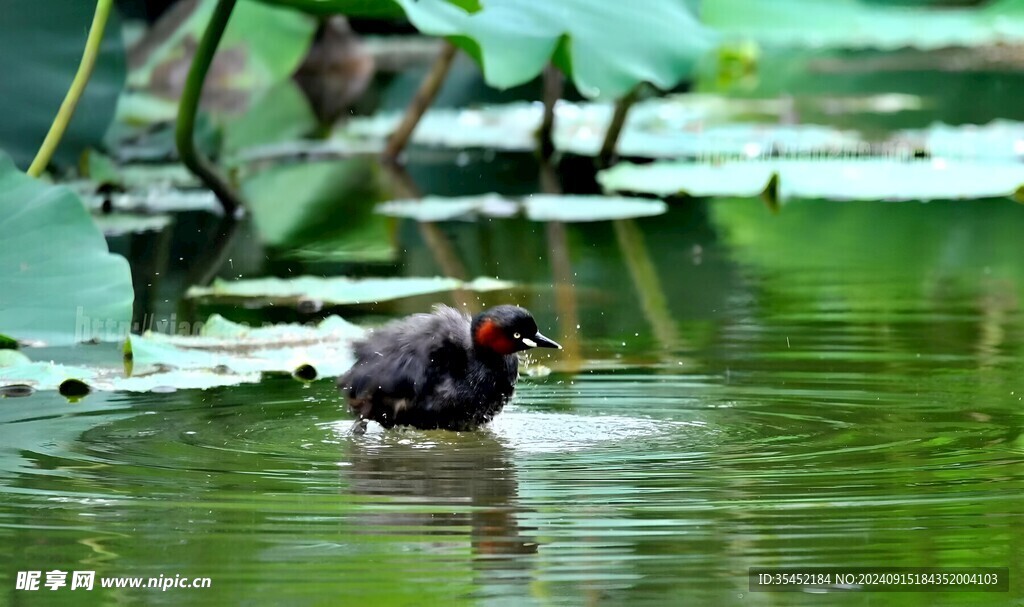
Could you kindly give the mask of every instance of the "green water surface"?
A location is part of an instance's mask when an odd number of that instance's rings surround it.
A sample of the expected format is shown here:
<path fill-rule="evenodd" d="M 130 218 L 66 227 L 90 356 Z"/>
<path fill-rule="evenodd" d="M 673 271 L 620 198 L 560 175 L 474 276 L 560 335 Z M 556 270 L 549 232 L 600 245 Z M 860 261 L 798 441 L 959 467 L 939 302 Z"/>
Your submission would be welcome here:
<path fill-rule="evenodd" d="M 1024 208 L 1007 201 L 913 204 L 793 202 L 774 215 L 758 200 L 677 201 L 667 216 L 618 222 L 548 225 L 516 219 L 435 225 L 469 275 L 496 275 L 525 285 L 513 292 L 488 294 L 480 304 L 513 301 L 532 308 L 543 331 L 569 346 L 534 360 L 551 372 L 524 378 L 514 403 L 487 430 L 471 433 L 371 430 L 357 439 L 330 379 L 305 386 L 287 377 L 235 388 L 142 395 L 97 393 L 74 405 L 53 394 L 0 400 L 0 604 L 169 605 L 743 605 L 1022 605 L 1024 564 L 1024 322 Z M 746 576 L 749 566 L 1008 566 L 1011 592 L 994 594 L 749 593 Z M 95 570 L 98 576 L 200 576 L 212 578 L 207 589 L 14 590 L 16 571 Z M 362 270 L 431 276 L 443 271 L 420 226 L 403 219 L 392 224 L 397 260 Z M 346 314 L 366 324 L 426 308 L 436 299 L 420 298 Z M 221 275 L 282 271 L 291 261 L 254 262 L 239 251 Z M 159 304 L 174 282 L 142 296 Z M 235 317 L 287 313 L 235 309 Z"/>

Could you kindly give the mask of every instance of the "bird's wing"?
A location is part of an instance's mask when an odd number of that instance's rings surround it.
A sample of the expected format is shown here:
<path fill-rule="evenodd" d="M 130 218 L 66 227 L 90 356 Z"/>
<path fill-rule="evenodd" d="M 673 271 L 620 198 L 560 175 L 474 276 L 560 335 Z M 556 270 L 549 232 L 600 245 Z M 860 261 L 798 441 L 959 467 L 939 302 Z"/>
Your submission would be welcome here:
<path fill-rule="evenodd" d="M 339 383 L 353 401 L 362 407 L 387 405 L 397 406 L 405 400 L 405 405 L 426 401 L 442 379 L 448 377 L 464 377 L 468 362 L 467 355 L 469 324 L 467 318 L 453 309 L 440 307 L 434 313 L 415 315 L 380 328 L 355 346 L 356 362 L 352 369 L 342 377 Z"/>

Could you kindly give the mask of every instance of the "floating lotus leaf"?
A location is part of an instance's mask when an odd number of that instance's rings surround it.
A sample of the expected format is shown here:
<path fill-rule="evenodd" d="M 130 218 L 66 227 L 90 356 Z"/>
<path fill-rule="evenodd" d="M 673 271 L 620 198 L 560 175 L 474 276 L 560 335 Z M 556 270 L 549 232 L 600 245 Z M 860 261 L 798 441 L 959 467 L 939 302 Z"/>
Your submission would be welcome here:
<path fill-rule="evenodd" d="M 767 44 L 790 46 L 894 49 L 908 47 L 924 50 L 952 47 L 965 47 L 1015 43 L 1024 40 L 1024 3 L 1019 0 L 999 0 L 978 8 L 939 9 L 898 6 L 881 6 L 856 0 L 832 0 L 826 3 L 814 0 L 714 0 L 702 2 L 700 14 L 703 22 L 730 37 L 748 38 Z"/>
<path fill-rule="evenodd" d="M 178 389 L 200 389 L 260 381 L 263 373 L 292 373 L 298 368 L 313 368 L 317 377 L 341 375 L 354 361 L 351 350 L 351 342 L 364 335 L 364 330 L 333 315 L 316 325 L 285 324 L 254 328 L 232 322 L 214 314 L 207 322 L 192 328 L 194 335 L 175 335 L 151 332 L 130 337 L 133 359 L 130 375 L 120 360 L 109 356 L 109 364 L 84 364 L 64 365 L 51 362 L 32 362 L 22 353 L 0 356 L 0 386 L 27 385 L 38 390 L 56 390 L 67 380 L 78 380 L 94 390 L 141 392 Z"/>
<path fill-rule="evenodd" d="M 159 232 L 171 225 L 173 221 L 172 217 L 168 215 L 142 215 L 117 213 L 94 215 L 94 221 L 96 225 L 104 235 L 110 237 L 136 233 L 151 232 Z"/>
<path fill-rule="evenodd" d="M 296 305 L 305 301 L 314 301 L 329 305 L 349 305 L 373 303 L 415 296 L 459 290 L 485 291 L 509 289 L 515 287 L 513 283 L 485 278 L 480 278 L 467 282 L 452 278 L 435 277 L 429 278 L 410 277 L 353 279 L 345 277 L 328 277 L 303 276 L 289 279 L 275 278 L 261 278 L 231 281 L 217 280 L 209 287 L 192 287 L 186 295 L 192 298 L 224 298 L 254 300 L 277 305 Z"/>
<path fill-rule="evenodd" d="M 41 391 L 60 390 L 64 382 L 80 382 L 92 390 L 106 392 L 112 391 L 135 392 L 171 391 L 179 389 L 205 389 L 216 387 L 258 382 L 262 377 L 260 373 L 227 373 L 214 370 L 160 370 L 126 377 L 123 371 L 114 367 L 93 367 L 67 366 L 50 362 L 31 362 L 23 365 L 0 369 L 0 386 L 13 385 L 26 385 Z"/>
<path fill-rule="evenodd" d="M 480 196 L 448 198 L 440 197 L 428 197 L 418 200 L 400 200 L 388 202 L 378 206 L 378 212 L 390 216 L 411 218 L 424 222 L 460 220 L 471 220 L 477 217 L 508 217 L 523 213 L 528 219 L 536 221 L 585 222 L 642 217 L 663 214 L 667 208 L 664 202 L 641 198 L 590 196 L 531 195 L 521 200 L 508 199 L 494 193 Z"/>
<path fill-rule="evenodd" d="M 330 316 L 316 325 L 283 324 L 260 327 L 251 327 L 229 321 L 218 315 L 212 315 L 195 335 L 172 335 L 150 332 L 140 337 L 132 337 L 135 368 L 162 365 L 184 370 L 204 370 L 217 369 L 239 374 L 266 372 L 292 372 L 301 365 L 313 365 L 320 376 L 333 376 L 345 372 L 354 361 L 351 352 L 351 342 L 364 334 L 364 330 L 337 316 Z"/>
<path fill-rule="evenodd" d="M 606 190 L 638 192 L 662 196 L 676 195 L 701 196 L 757 196 L 776 182 L 778 199 L 799 198 L 842 200 L 927 200 L 972 199 L 1013 196 L 1024 183 L 1024 165 L 1007 163 L 986 163 L 940 159 L 915 161 L 901 161 L 890 159 L 862 160 L 786 160 L 738 161 L 713 164 L 678 162 L 661 162 L 644 165 L 624 163 L 598 174 L 598 181 Z"/>
<path fill-rule="evenodd" d="M 777 123 L 792 109 L 792 105 L 779 100 L 739 100 L 707 95 L 686 94 L 648 100 L 636 104 L 629 113 L 617 146 L 618 154 L 627 157 L 652 158 L 750 157 L 769 153 L 802 154 L 833 150 L 857 150 L 868 146 L 859 133 L 821 125 L 790 125 Z M 414 143 L 433 147 L 472 148 L 476 147 L 510 151 L 530 151 L 536 148 L 536 132 L 542 122 L 543 108 L 539 103 L 512 103 L 468 109 L 435 109 L 425 114 L 413 135 Z M 599 152 L 612 116 L 612 104 L 560 102 L 557 106 L 553 138 L 555 149 L 593 157 Z M 313 150 L 323 153 L 346 153 L 356 142 L 364 146 L 383 140 L 400 123 L 401 113 L 389 112 L 370 117 L 352 119 L 332 142 Z M 830 100 L 831 105 L 871 111 L 918 107 L 918 99 L 908 97 L 891 97 L 883 107 L 880 102 L 862 99 Z"/>
<path fill-rule="evenodd" d="M 1024 123 L 999 119 L 985 125 L 969 125 L 955 126 L 939 123 L 934 124 L 926 129 L 903 130 L 895 134 L 892 140 L 894 147 L 926 150 L 930 155 L 950 159 L 954 158 L 981 161 L 1016 161 L 1024 157 Z"/>
<path fill-rule="evenodd" d="M 212 192 L 204 189 L 190 190 L 159 186 L 136 189 L 128 192 L 108 194 L 97 194 L 92 187 L 86 184 L 72 184 L 88 208 L 96 210 L 109 204 L 114 211 L 126 213 L 168 213 L 194 211 L 200 211 L 218 214 L 222 213 L 222 207 Z"/>
<path fill-rule="evenodd" d="M 378 213 L 394 217 L 408 218 L 423 222 L 435 222 L 459 220 L 472 220 L 478 217 L 511 217 L 519 213 L 521 206 L 519 202 L 492 193 L 479 196 L 449 198 L 430 196 L 414 200 L 398 200 L 382 203 L 375 208 Z"/>

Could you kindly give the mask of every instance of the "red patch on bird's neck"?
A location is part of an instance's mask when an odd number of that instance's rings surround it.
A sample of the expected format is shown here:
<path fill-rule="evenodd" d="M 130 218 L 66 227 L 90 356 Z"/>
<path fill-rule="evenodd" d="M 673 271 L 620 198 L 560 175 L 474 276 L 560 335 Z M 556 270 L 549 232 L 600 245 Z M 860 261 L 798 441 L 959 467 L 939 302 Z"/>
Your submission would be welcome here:
<path fill-rule="evenodd" d="M 515 342 L 507 336 L 498 323 L 492 320 L 485 320 L 477 329 L 473 338 L 476 345 L 488 348 L 499 354 L 504 355 L 512 354 L 516 351 L 517 347 Z"/>

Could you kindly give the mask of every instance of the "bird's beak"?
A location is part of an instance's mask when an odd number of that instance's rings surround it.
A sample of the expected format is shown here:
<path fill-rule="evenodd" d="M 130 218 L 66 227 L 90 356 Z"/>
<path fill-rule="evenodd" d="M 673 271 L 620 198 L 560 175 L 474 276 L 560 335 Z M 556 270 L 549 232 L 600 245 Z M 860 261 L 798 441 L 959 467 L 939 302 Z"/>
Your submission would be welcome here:
<path fill-rule="evenodd" d="M 554 341 L 549 339 L 538 332 L 534 335 L 532 339 L 528 338 L 522 339 L 523 343 L 532 348 L 539 347 L 547 348 L 562 349 L 562 346 Z"/>

